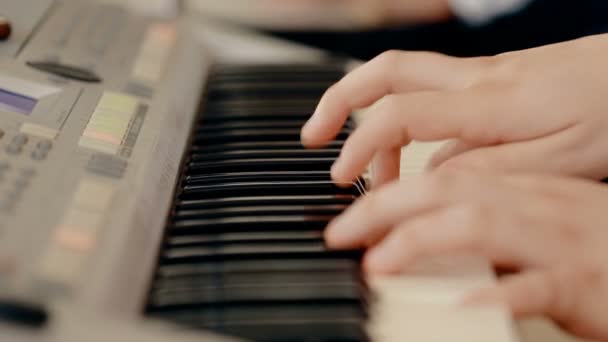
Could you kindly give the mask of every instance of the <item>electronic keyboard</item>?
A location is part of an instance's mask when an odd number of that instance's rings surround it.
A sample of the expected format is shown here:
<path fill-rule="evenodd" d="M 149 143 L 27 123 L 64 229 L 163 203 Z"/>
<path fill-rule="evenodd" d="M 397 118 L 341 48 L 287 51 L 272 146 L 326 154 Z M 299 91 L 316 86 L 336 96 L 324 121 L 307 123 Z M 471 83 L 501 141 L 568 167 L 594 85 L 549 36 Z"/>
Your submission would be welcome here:
<path fill-rule="evenodd" d="M 308 150 L 300 146 L 299 131 L 325 90 L 344 75 L 350 62 L 262 37 L 250 39 L 251 34 L 186 18 L 158 19 L 141 16 L 119 6 L 79 0 L 3 0 L 0 9 L 13 27 L 9 39 L 0 43 L 0 341 L 95 341 L 406 341 L 517 341 L 508 312 L 499 308 L 462 308 L 455 304 L 469 291 L 496 281 L 486 261 L 467 256 L 425 261 L 405 276 L 396 278 L 367 278 L 360 269 L 361 250 L 334 251 L 325 246 L 321 233 L 328 222 L 367 192 L 366 174 L 349 184 L 333 184 L 328 171 L 344 142 L 356 127 L 357 118 L 350 119 L 332 143 L 322 149 Z M 428 154 L 410 150 L 405 151 L 404 174 L 420 172 Z M 421 149 L 434 149 L 435 145 L 422 145 Z"/>

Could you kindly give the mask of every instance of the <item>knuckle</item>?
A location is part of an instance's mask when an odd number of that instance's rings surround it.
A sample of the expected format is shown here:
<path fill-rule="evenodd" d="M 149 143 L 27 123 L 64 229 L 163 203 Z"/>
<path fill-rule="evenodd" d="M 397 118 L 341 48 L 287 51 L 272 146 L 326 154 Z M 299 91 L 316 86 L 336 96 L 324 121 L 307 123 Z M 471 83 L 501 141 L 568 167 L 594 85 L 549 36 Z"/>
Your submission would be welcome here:
<path fill-rule="evenodd" d="M 506 53 L 493 56 L 479 57 L 471 59 L 471 63 L 478 71 L 471 80 L 468 88 L 487 88 L 485 89 L 498 88 L 504 91 L 504 87 L 514 83 L 520 78 L 522 71 L 522 66 L 519 58 L 516 54 Z"/>
<path fill-rule="evenodd" d="M 461 226 L 463 230 L 463 239 L 465 244 L 470 248 L 476 250 L 480 250 L 488 248 L 487 244 L 490 240 L 490 222 L 489 208 L 485 205 L 481 203 L 472 203 L 461 207 L 458 217 L 459 222 L 456 223 Z"/>
<path fill-rule="evenodd" d="M 442 198 L 444 196 L 449 192 L 448 188 L 451 187 L 450 180 L 449 182 L 450 175 L 456 173 L 451 170 L 440 170 L 442 171 L 434 172 L 423 178 L 425 191 L 427 196 L 432 199 Z"/>
<path fill-rule="evenodd" d="M 392 233 L 396 236 L 392 237 L 396 240 L 398 245 L 402 246 L 407 247 L 408 254 L 413 256 L 421 254 L 428 247 L 424 245 L 426 240 L 421 237 L 421 233 L 419 231 L 416 227 L 412 228 L 400 227 L 396 231 Z"/>
<path fill-rule="evenodd" d="M 340 84 L 339 82 L 330 86 L 325 92 L 323 99 L 332 99 L 339 98 L 340 96 Z"/>
<path fill-rule="evenodd" d="M 389 50 L 382 53 L 375 58 L 375 62 L 386 67 L 393 67 L 399 64 L 399 61 L 404 52 L 397 50 Z"/>
<path fill-rule="evenodd" d="M 580 308 L 577 307 L 578 300 L 575 298 L 576 294 L 574 294 L 584 288 L 594 289 L 587 282 L 591 276 L 592 279 L 598 277 L 595 273 L 585 269 L 584 265 L 577 265 L 576 269 L 569 269 L 564 268 L 550 272 L 545 276 L 544 285 L 548 295 L 547 302 L 547 310 L 561 320 L 566 321 L 572 321 L 577 315 Z"/>
<path fill-rule="evenodd" d="M 397 94 L 390 94 L 385 96 L 377 102 L 375 110 L 376 112 L 375 116 L 380 116 L 384 118 L 390 117 L 394 115 L 399 113 L 401 109 L 399 103 Z"/>

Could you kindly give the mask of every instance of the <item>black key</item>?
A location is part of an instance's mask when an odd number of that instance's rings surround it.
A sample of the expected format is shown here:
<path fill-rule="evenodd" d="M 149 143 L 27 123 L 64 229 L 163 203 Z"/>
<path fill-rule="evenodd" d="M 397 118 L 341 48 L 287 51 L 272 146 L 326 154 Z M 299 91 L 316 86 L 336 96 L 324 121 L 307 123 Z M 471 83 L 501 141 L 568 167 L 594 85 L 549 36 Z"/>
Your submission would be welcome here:
<path fill-rule="evenodd" d="M 260 286 L 266 284 L 281 284 L 285 286 L 292 284 L 307 285 L 313 287 L 320 287 L 339 284 L 354 285 L 362 289 L 363 285 L 363 278 L 357 268 L 340 270 L 330 269 L 321 270 L 299 269 L 293 270 L 289 269 L 273 270 L 259 269 L 239 271 L 230 271 L 218 269 L 213 272 L 192 275 L 164 277 L 158 278 L 155 283 L 153 289 L 158 292 L 173 293 L 183 290 L 195 289 L 204 286 L 214 286 L 218 284 L 223 284 L 227 286 L 241 286 L 245 285 L 253 287 Z"/>
<path fill-rule="evenodd" d="M 278 118 L 272 117 L 267 120 L 263 119 L 250 120 L 246 121 L 222 121 L 206 123 L 202 124 L 199 129 L 201 131 L 199 132 L 237 129 L 266 129 L 270 128 L 274 129 L 278 129 L 301 128 L 308 118 L 303 116 L 301 119 L 295 119 L 290 116 L 286 118 Z"/>
<path fill-rule="evenodd" d="M 357 196 L 353 195 L 311 195 L 295 196 L 291 195 L 277 196 L 269 196 L 263 195 L 244 197 L 231 197 L 191 200 L 178 200 L 176 203 L 177 210 L 210 209 L 217 208 L 240 206 L 263 205 L 339 205 L 341 204 L 350 205 L 356 200 Z"/>
<path fill-rule="evenodd" d="M 210 283 L 206 284 L 183 282 L 179 284 L 171 282 L 163 286 L 154 288 L 151 297 L 151 305 L 158 308 L 188 306 L 193 304 L 204 305 L 214 305 L 230 303 L 244 303 L 310 301 L 352 301 L 354 305 L 360 302 L 364 290 L 358 283 L 354 282 L 318 283 L 323 279 L 309 275 L 309 283 L 299 283 L 289 282 L 284 275 L 278 274 L 274 277 L 268 274 L 264 277 L 255 277 L 249 282 L 231 284 L 233 283 L 223 281 L 219 284 Z"/>
<path fill-rule="evenodd" d="M 207 277 L 211 274 L 221 273 L 225 276 L 230 273 L 274 272 L 344 272 L 352 274 L 354 276 L 359 276 L 360 272 L 360 266 L 358 260 L 336 258 L 332 259 L 327 258 L 325 259 L 312 259 L 308 260 L 302 259 L 266 260 L 262 262 L 258 260 L 228 260 L 209 262 L 201 262 L 193 264 L 172 264 L 160 265 L 157 272 L 157 278 L 201 277 Z"/>
<path fill-rule="evenodd" d="M 202 144 L 200 145 L 194 145 L 192 149 L 192 153 L 208 153 L 241 150 L 258 150 L 262 149 L 273 150 L 280 150 L 291 149 L 289 150 L 299 149 L 303 150 L 304 148 L 299 141 L 276 141 L 272 142 L 228 142 L 219 144 L 209 145 Z M 329 143 L 325 148 L 341 148 L 345 142 L 339 140 Z"/>
<path fill-rule="evenodd" d="M 44 326 L 49 319 L 50 315 L 46 308 L 38 304 L 9 299 L 0 299 L 0 321 L 4 321 L 10 323 L 19 325 L 30 328 L 40 328 Z"/>
<path fill-rule="evenodd" d="M 290 171 L 283 172 L 242 172 L 222 173 L 195 175 L 187 176 L 184 181 L 183 185 L 199 185 L 236 182 L 269 181 L 331 181 L 331 174 L 327 171 L 310 171 L 306 172 Z"/>
<path fill-rule="evenodd" d="M 169 236 L 167 239 L 167 245 L 174 247 L 183 247 L 215 244 L 238 243 L 273 242 L 279 243 L 284 242 L 318 242 L 323 241 L 323 234 L 321 230 L 316 231 L 269 231 L 241 232 L 210 234 L 185 235 Z"/>
<path fill-rule="evenodd" d="M 334 158 L 334 160 L 339 156 L 340 150 L 338 149 L 329 149 L 309 150 L 297 149 L 295 150 L 242 150 L 208 153 L 196 153 L 191 156 L 191 161 L 195 162 L 202 161 L 230 160 L 235 159 L 281 159 L 304 158 Z"/>
<path fill-rule="evenodd" d="M 231 232 L 281 231 L 315 231 L 324 229 L 333 216 L 307 216 L 246 216 L 217 219 L 206 219 L 177 221 L 173 223 L 169 231 L 172 234 L 211 234 Z"/>
<path fill-rule="evenodd" d="M 292 206 L 286 205 L 278 206 L 258 206 L 242 207 L 244 206 L 216 208 L 214 209 L 183 210 L 177 211 L 173 216 L 174 220 L 205 219 L 214 218 L 231 217 L 261 215 L 270 215 L 274 216 L 291 215 L 338 215 L 346 209 L 347 205 L 310 205 Z"/>
<path fill-rule="evenodd" d="M 260 259 L 305 258 L 324 258 L 330 255 L 334 255 L 340 257 L 358 259 L 361 255 L 361 251 L 337 250 L 331 250 L 326 247 L 323 241 L 319 242 L 286 242 L 279 244 L 273 242 L 267 243 L 257 242 L 253 242 L 246 244 L 228 244 L 215 246 L 179 247 L 174 248 L 167 246 L 162 254 L 162 261 L 168 263 L 188 263 L 207 260 L 254 259 L 260 260 Z"/>
<path fill-rule="evenodd" d="M 235 129 L 233 130 L 228 130 L 212 132 L 199 133 L 195 135 L 195 144 L 215 144 L 222 143 L 245 142 L 261 142 L 284 141 L 300 142 L 300 129 Z M 345 140 L 350 133 L 348 128 L 344 128 L 336 137 L 336 140 Z"/>
<path fill-rule="evenodd" d="M 330 169 L 332 164 L 335 162 L 335 158 L 271 158 L 267 159 L 241 159 L 225 160 L 206 162 L 192 162 L 188 164 L 188 174 L 213 173 L 244 172 L 249 172 L 253 171 L 258 172 L 295 171 L 325 171 Z"/>
<path fill-rule="evenodd" d="M 274 118 L 278 116 L 295 118 L 299 117 L 303 118 L 311 116 L 318 104 L 318 99 L 274 99 L 270 100 L 258 99 L 232 99 L 228 101 L 211 101 L 206 104 L 205 113 L 200 119 L 203 121 L 218 119 L 223 120 L 235 120 L 250 119 L 256 117 L 263 117 Z"/>
<path fill-rule="evenodd" d="M 340 194 L 345 194 L 360 195 L 360 190 L 353 184 L 346 184 L 348 187 L 339 188 L 332 181 L 279 181 L 275 182 L 268 181 L 264 182 L 241 182 L 221 184 L 203 185 L 186 185 L 180 195 L 180 199 L 203 199 L 216 197 L 254 196 L 261 193 L 267 196 L 294 195 Z"/>

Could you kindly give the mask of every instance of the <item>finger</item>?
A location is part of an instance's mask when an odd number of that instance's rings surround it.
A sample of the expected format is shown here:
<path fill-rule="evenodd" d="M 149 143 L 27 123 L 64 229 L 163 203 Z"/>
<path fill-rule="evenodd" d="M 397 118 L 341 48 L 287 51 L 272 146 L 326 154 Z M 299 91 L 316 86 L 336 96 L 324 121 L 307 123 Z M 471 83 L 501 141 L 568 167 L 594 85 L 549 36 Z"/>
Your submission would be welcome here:
<path fill-rule="evenodd" d="M 508 306 L 516 317 L 545 314 L 555 314 L 554 309 L 560 307 L 559 300 L 560 295 L 557 290 L 560 287 L 555 284 L 557 280 L 550 270 L 530 270 L 521 274 L 503 277 L 497 285 L 492 287 L 479 290 L 463 300 L 465 305 L 485 305 L 500 304 Z"/>
<path fill-rule="evenodd" d="M 401 147 L 386 151 L 382 151 L 375 156 L 371 170 L 372 174 L 372 186 L 374 190 L 384 185 L 399 179 L 400 171 L 401 151 Z"/>
<path fill-rule="evenodd" d="M 345 142 L 340 155 L 332 169 L 332 176 L 336 181 L 345 182 L 350 181 L 362 173 L 375 155 L 380 151 L 402 147 L 412 140 L 431 141 L 458 138 L 469 144 L 482 145 L 490 145 L 501 139 L 501 125 L 506 119 L 502 119 L 509 110 L 502 93 L 493 89 L 471 89 L 464 91 L 442 92 L 420 92 L 402 95 L 391 95 L 386 97 L 372 108 L 370 115 Z"/>
<path fill-rule="evenodd" d="M 354 70 L 327 91 L 322 98 L 315 112 L 302 130 L 302 141 L 304 145 L 313 147 L 322 145 L 334 138 L 337 133 L 344 124 L 347 118 L 354 110 L 370 106 L 387 94 L 425 90 L 458 89 L 466 88 L 481 72 L 483 63 L 476 59 L 459 59 L 438 54 L 423 52 L 398 52 L 392 51 L 383 54 Z"/>
<path fill-rule="evenodd" d="M 399 225 L 389 233 L 385 240 L 369 251 L 366 255 L 364 261 L 364 267 L 368 272 L 376 274 L 393 274 L 400 273 L 418 259 L 422 257 L 457 252 L 473 252 L 487 242 L 484 240 L 487 234 L 480 232 L 487 227 L 480 228 L 478 224 L 473 224 L 468 217 L 464 218 L 465 213 L 460 208 L 453 207 L 449 208 L 433 210 L 405 222 Z"/>
<path fill-rule="evenodd" d="M 420 211 L 428 210 L 437 207 L 449 198 L 448 189 L 441 193 L 438 189 L 442 185 L 430 183 L 440 183 L 431 176 L 424 175 L 411 178 L 405 181 L 388 184 L 358 200 L 341 215 L 334 219 L 328 226 L 325 232 L 325 237 L 329 246 L 333 248 L 352 248 L 364 246 L 371 236 L 382 236 L 386 230 L 400 222 L 404 218 L 415 214 Z"/>
<path fill-rule="evenodd" d="M 566 175 L 579 176 L 582 171 L 577 160 L 581 154 L 571 148 L 578 137 L 575 127 L 568 127 L 567 129 L 552 133 L 540 138 L 485 147 L 473 148 L 465 143 L 455 147 L 444 155 L 437 156 L 434 161 L 440 167 L 473 167 L 481 169 L 489 169 L 510 172 L 537 172 L 550 173 L 558 175 Z"/>
<path fill-rule="evenodd" d="M 462 154 L 478 147 L 477 145 L 469 144 L 463 142 L 459 140 L 454 140 L 449 142 L 444 145 L 437 151 L 433 154 L 427 166 L 427 170 L 432 170 L 436 168 L 442 164 L 446 161 L 454 157 Z"/>
<path fill-rule="evenodd" d="M 367 254 L 364 261 L 366 269 L 373 273 L 399 273 L 418 259 L 440 255 L 465 253 L 483 255 L 495 264 L 525 267 L 552 264 L 564 249 L 558 238 L 552 238 L 553 232 L 549 229 L 536 229 L 528 224 L 525 217 L 520 218 L 516 211 L 505 208 L 496 209 L 496 205 L 486 207 L 480 206 L 455 205 L 427 211 L 404 221 L 389 232 L 387 237 Z M 542 244 L 544 253 L 538 253 L 538 249 Z"/>

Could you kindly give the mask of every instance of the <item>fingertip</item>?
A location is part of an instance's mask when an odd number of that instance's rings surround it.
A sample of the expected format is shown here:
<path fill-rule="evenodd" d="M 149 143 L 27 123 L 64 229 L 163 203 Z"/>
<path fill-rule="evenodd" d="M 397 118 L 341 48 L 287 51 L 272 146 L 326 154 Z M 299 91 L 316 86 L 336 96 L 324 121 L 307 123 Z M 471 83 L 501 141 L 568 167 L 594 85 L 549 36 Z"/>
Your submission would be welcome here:
<path fill-rule="evenodd" d="M 351 183 L 354 178 L 355 177 L 351 177 L 348 167 L 344 165 L 345 163 L 340 157 L 332 166 L 330 171 L 332 180 L 337 184 L 342 184 Z"/>
<path fill-rule="evenodd" d="M 330 222 L 330 223 L 327 227 L 324 232 L 324 238 L 327 246 L 333 249 L 342 249 L 347 248 L 350 243 L 350 237 L 339 224 L 336 224 L 334 219 L 334 222 Z"/>
<path fill-rule="evenodd" d="M 338 235 L 337 237 L 335 233 L 334 234 L 334 229 L 331 225 L 326 228 L 326 229 L 323 234 L 324 239 L 326 244 L 329 248 L 335 249 L 339 248 L 340 244 L 339 242 L 340 240 Z"/>
<path fill-rule="evenodd" d="M 312 118 L 306 123 L 305 123 L 301 130 L 300 135 L 301 143 L 306 147 L 316 147 L 318 144 L 318 142 L 315 135 L 314 128 L 310 122 L 311 122 Z"/>

